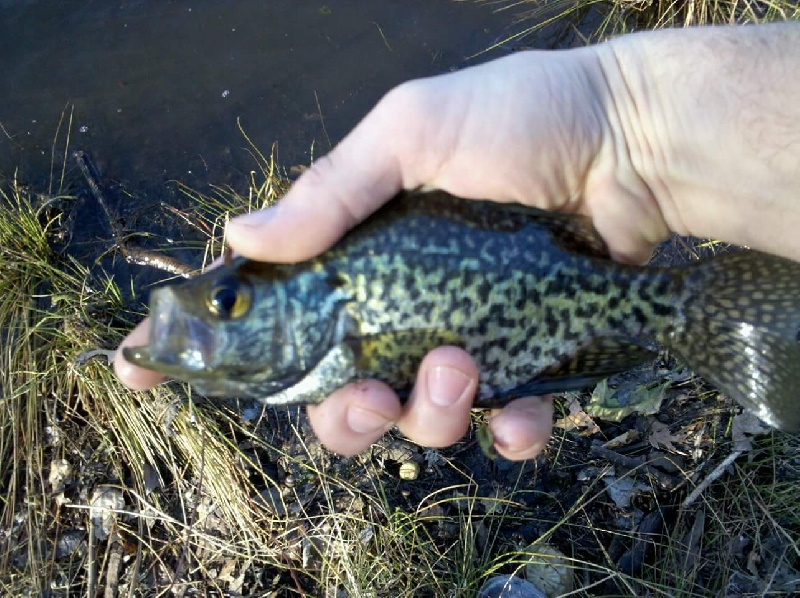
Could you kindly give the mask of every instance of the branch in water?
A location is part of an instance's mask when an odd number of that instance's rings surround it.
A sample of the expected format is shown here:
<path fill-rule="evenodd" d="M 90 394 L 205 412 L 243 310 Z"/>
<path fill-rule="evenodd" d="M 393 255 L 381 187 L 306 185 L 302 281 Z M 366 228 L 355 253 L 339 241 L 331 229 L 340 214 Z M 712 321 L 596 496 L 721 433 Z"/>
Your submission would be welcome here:
<path fill-rule="evenodd" d="M 131 246 L 125 237 L 125 232 L 118 219 L 113 216 L 107 202 L 100 176 L 94 164 L 88 154 L 82 150 L 76 150 L 73 155 L 94 197 L 100 206 L 107 220 L 112 233 L 114 248 L 118 250 L 128 264 L 141 265 L 156 268 L 174 275 L 190 278 L 197 270 L 172 257 Z"/>

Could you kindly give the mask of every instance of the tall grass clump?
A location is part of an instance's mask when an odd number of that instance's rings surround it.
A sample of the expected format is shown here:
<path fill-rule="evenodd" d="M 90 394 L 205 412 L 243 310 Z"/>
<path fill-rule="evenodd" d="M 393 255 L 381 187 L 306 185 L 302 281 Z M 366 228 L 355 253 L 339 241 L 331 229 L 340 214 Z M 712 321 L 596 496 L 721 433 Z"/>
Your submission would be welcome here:
<path fill-rule="evenodd" d="M 496 45 L 525 45 L 534 34 L 548 28 L 560 33 L 554 33 L 555 39 L 563 41 L 570 32 L 586 43 L 601 41 L 610 36 L 634 31 L 706 25 L 746 24 L 800 19 L 800 5 L 793 0 L 709 0 L 687 1 L 665 0 L 476 0 L 497 6 L 496 11 L 507 11 L 511 14 L 510 21 L 515 32 L 503 37 Z"/>
<path fill-rule="evenodd" d="M 2 526 L 9 531 L 3 538 L 1 561 L 4 568 L 16 564 L 35 567 L 48 562 L 47 532 L 53 531 L 45 496 L 47 475 L 45 448 L 54 440 L 58 424 L 53 404 L 70 393 L 64 377 L 61 385 L 52 383 L 65 347 L 64 339 L 77 324 L 71 313 L 63 319 L 55 314 L 62 308 L 70 309 L 90 301 L 89 292 L 84 293 L 81 268 L 75 263 L 58 263 L 48 237 L 47 210 L 37 209 L 15 180 L 9 187 L 0 191 L 0 329 L 2 348 L 0 363 L 0 482 L 3 488 Z M 69 290 L 76 301 L 70 306 L 60 305 L 65 290 Z M 40 574 L 36 571 L 32 580 L 34 587 L 48 576 L 45 566 Z"/>
<path fill-rule="evenodd" d="M 134 393 L 120 386 L 107 362 L 124 334 L 143 314 L 132 313 L 111 275 L 92 271 L 64 251 L 64 217 L 75 198 L 38 196 L 12 181 L 0 191 L 0 287 L 0 486 L 3 490 L 0 517 L 4 531 L 0 543 L 0 589 L 6 596 L 55 590 L 73 591 L 118 586 L 124 569 L 126 585 L 135 588 L 146 570 L 151 570 L 147 587 L 184 584 L 195 577 L 197 551 L 209 554 L 243 551 L 251 556 L 274 552 L 266 541 L 270 532 L 259 520 L 261 510 L 254 507 L 253 496 L 259 493 L 247 479 L 241 456 L 219 428 L 232 422 L 192 409 L 181 386 L 162 386 L 145 393 Z M 211 530 L 207 523 L 196 524 L 204 510 L 214 512 L 220 527 Z M 133 546 L 137 557 L 133 568 L 122 567 L 121 555 Z M 275 190 L 263 184 L 254 194 L 267 203 Z"/>

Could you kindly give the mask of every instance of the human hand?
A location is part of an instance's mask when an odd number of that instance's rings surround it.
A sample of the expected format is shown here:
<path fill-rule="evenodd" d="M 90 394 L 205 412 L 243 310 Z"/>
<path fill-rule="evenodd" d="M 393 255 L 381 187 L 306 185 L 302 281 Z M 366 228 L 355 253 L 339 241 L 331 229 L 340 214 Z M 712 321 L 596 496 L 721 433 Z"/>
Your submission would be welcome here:
<path fill-rule="evenodd" d="M 724 169 L 688 167 L 674 156 L 689 145 L 682 135 L 707 141 L 705 152 L 693 150 L 693 156 L 720 153 L 714 132 L 703 129 L 704 122 L 719 126 L 690 85 L 669 87 L 696 50 L 687 40 L 704 45 L 694 32 L 676 36 L 662 35 L 649 45 L 646 37 L 632 36 L 634 41 L 561 52 L 525 52 L 453 74 L 407 83 L 393 90 L 329 155 L 317 161 L 296 183 L 276 207 L 233 220 L 226 234 L 233 249 L 255 260 L 283 262 L 299 261 L 319 254 L 398 191 L 428 185 L 465 197 L 517 202 L 542 208 L 589 215 L 616 260 L 644 262 L 654 245 L 672 231 L 717 236 L 736 243 L 740 225 L 735 212 L 725 208 L 726 188 L 735 177 Z M 430 446 L 448 445 L 464 435 L 477 382 L 477 370 L 468 355 L 452 346 L 433 350 L 422 363 L 410 400 L 402 406 L 390 388 L 376 381 L 365 381 L 340 389 L 319 406 L 309 407 L 310 420 L 321 441 L 337 453 L 352 454 L 362 451 L 394 424 L 417 443 Z M 532 458 L 544 448 L 552 428 L 552 402 L 546 398 L 527 398 L 516 401 L 494 415 L 489 425 L 501 454 L 512 459 Z M 159 375 L 132 366 L 119 354 L 114 366 L 122 381 L 136 389 L 158 383 Z M 648 50 L 660 45 L 657 85 L 645 86 Z M 146 331 L 142 324 L 122 344 L 131 345 L 146 343 Z M 737 169 L 749 165 L 737 159 L 735 142 L 725 147 Z M 665 133 L 663 123 L 680 114 L 680 125 Z M 681 203 L 677 189 L 692 201 Z M 741 196 L 741 206 L 750 206 L 747 195 Z M 746 171 L 758 176 L 757 165 Z"/>
<path fill-rule="evenodd" d="M 399 190 L 427 184 L 466 197 L 516 201 L 548 208 L 589 212 L 581 200 L 583 179 L 602 141 L 602 125 L 593 111 L 564 110 L 563 97 L 590 97 L 594 92 L 583 74 L 591 53 L 575 53 L 557 55 L 525 53 L 451 75 L 409 83 L 391 91 L 364 121 L 327 156 L 317 161 L 297 182 L 276 208 L 230 223 L 227 237 L 233 249 L 251 258 L 268 261 L 299 261 L 325 250 L 344 233 Z M 451 346 L 434 350 L 422 363 L 411 399 L 402 407 L 390 388 L 376 381 L 366 381 L 337 391 L 322 405 L 308 408 L 313 427 L 323 443 L 339 453 L 350 454 L 362 451 L 394 424 L 420 445 L 447 446 L 466 433 L 478 372 L 468 354 Z M 502 455 L 518 459 L 531 457 L 541 451 L 551 434 L 552 402 L 547 398 L 530 398 L 516 401 L 494 417 L 490 425 Z M 119 355 L 115 366 L 122 381 L 137 389 L 159 382 L 159 375 L 130 365 Z M 646 255 L 652 240 L 636 239 L 633 232 L 609 235 L 618 241 L 613 249 L 622 257 Z M 143 323 L 123 343 L 130 346 L 147 342 Z M 571 132 L 584 131 L 580 142 L 575 143 Z"/>

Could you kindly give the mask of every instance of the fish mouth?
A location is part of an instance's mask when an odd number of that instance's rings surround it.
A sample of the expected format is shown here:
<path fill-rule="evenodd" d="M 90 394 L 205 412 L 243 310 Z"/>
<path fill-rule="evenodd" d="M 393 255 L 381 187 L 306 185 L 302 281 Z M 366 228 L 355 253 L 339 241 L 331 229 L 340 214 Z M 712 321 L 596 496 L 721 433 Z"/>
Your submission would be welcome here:
<path fill-rule="evenodd" d="M 155 358 L 152 354 L 149 345 L 130 347 L 124 347 L 122 351 L 124 358 L 137 366 L 156 371 L 170 378 L 189 383 L 202 395 L 213 397 L 235 397 L 261 399 L 284 390 L 298 381 L 297 379 L 277 380 L 259 380 L 257 392 L 249 388 L 252 381 L 249 376 L 243 376 L 243 372 L 238 372 L 239 380 L 229 379 L 225 368 L 208 368 L 193 370 L 177 359 L 171 362 L 165 361 L 163 357 Z"/>
<path fill-rule="evenodd" d="M 123 347 L 122 352 L 125 360 L 138 366 L 146 369 L 153 370 L 170 377 L 181 380 L 186 380 L 188 376 L 192 379 L 209 377 L 214 375 L 214 370 L 206 367 L 196 369 L 188 367 L 186 362 L 176 358 L 171 360 L 165 359 L 165 355 L 154 356 L 149 345 L 143 345 L 132 347 Z"/>
<path fill-rule="evenodd" d="M 167 286 L 154 290 L 151 297 L 148 345 L 123 348 L 123 355 L 126 360 L 138 366 L 158 372 L 180 380 L 202 378 L 213 376 L 218 354 L 225 345 L 226 337 L 223 330 L 217 330 L 202 318 L 192 314 L 185 308 L 173 287 Z"/>

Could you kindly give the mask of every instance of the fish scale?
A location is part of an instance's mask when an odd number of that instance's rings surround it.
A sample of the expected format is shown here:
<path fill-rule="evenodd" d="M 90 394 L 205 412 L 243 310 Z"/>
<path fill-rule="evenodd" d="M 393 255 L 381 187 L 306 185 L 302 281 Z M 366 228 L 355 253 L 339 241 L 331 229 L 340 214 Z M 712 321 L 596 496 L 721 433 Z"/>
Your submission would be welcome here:
<path fill-rule="evenodd" d="M 523 206 L 466 200 L 437 192 L 406 194 L 391 201 L 321 256 L 298 264 L 266 264 L 240 258 L 193 279 L 161 287 L 152 293 L 149 345 L 125 350 L 125 359 L 189 383 L 206 395 L 262 399 L 267 404 L 316 403 L 347 382 L 365 378 L 380 378 L 401 393 L 408 393 L 421 358 L 431 349 L 442 344 L 461 346 L 474 358 L 481 371 L 476 407 L 501 406 L 519 396 L 584 388 L 654 357 L 651 346 L 655 341 L 679 355 L 691 368 L 773 425 L 795 431 L 800 425 L 794 390 L 800 386 L 800 263 L 750 250 L 723 255 L 679 268 L 629 266 L 612 261 L 601 238 L 584 217 L 554 214 Z"/>

